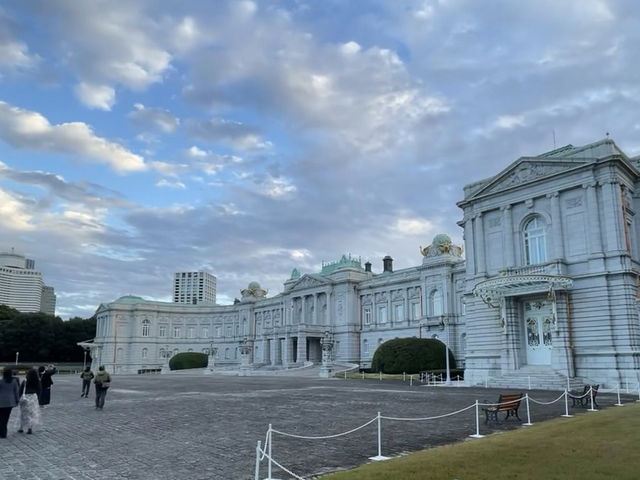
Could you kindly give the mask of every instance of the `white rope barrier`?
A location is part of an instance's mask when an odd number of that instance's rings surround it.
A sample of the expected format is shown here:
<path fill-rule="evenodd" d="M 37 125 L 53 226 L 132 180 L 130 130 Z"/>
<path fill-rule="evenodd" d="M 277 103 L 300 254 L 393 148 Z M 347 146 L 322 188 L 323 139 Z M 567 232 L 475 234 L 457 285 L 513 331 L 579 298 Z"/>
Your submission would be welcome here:
<path fill-rule="evenodd" d="M 468 410 L 474 408 L 475 404 L 472 404 L 469 406 L 453 412 L 437 416 L 427 417 L 412 418 L 404 417 L 398 417 L 382 416 L 381 418 L 386 420 L 407 421 L 420 421 L 433 420 L 447 417 L 452 416 L 457 414 Z"/>
<path fill-rule="evenodd" d="M 565 392 L 563 392 L 559 397 L 554 400 L 550 402 L 546 402 L 538 401 L 531 397 L 529 397 L 531 401 L 537 404 L 542 405 L 550 405 L 557 402 L 565 396 Z"/>
<path fill-rule="evenodd" d="M 365 423 L 348 431 L 332 435 L 318 436 L 307 436 L 299 435 L 283 432 L 276 430 L 272 429 L 271 432 L 284 436 L 292 438 L 304 439 L 311 440 L 318 440 L 334 438 L 347 435 L 354 432 L 366 427 L 376 421 L 378 418 L 377 416 Z"/>
<path fill-rule="evenodd" d="M 424 417 L 406 417 L 384 416 L 378 411 L 377 416 L 361 425 L 346 431 L 335 434 L 316 436 L 294 434 L 273 429 L 271 423 L 266 434 L 264 444 L 258 441 L 256 451 L 255 480 L 259 479 L 260 464 L 266 457 L 268 461 L 268 480 L 275 480 L 272 476 L 272 465 L 275 465 L 296 479 L 303 480 L 305 479 L 295 474 L 274 460 L 272 446 L 274 433 L 285 437 L 308 440 L 323 440 L 337 438 L 351 434 L 377 422 L 377 455 L 371 460 L 384 460 L 388 458 L 382 455 L 381 420 L 402 421 L 423 421 L 436 420 L 456 415 L 475 408 L 476 432 L 469 437 L 482 438 L 480 431 L 479 407 L 498 407 L 506 405 L 515 405 L 524 399 L 527 412 L 527 421 L 524 426 L 532 425 L 529 400 L 541 406 L 551 405 L 565 398 L 565 413 L 562 417 L 573 417 L 569 413 L 568 399 L 584 399 L 589 396 L 590 408 L 586 411 L 599 411 L 594 408 L 595 403 L 594 394 L 599 392 L 590 385 L 588 391 L 580 395 L 573 394 L 567 389 L 556 398 L 550 401 L 541 401 L 530 397 L 528 393 L 519 399 L 494 403 L 481 402 L 477 400 L 472 404 L 455 411 L 439 415 Z M 622 385 L 618 384 L 617 389 L 611 389 L 608 393 L 617 392 L 617 401 L 616 406 L 622 406 L 620 395 Z M 640 402 L 640 382 L 637 388 Z M 414 379 L 410 375 L 410 383 Z"/>
<path fill-rule="evenodd" d="M 298 480 L 305 480 L 304 478 L 294 473 L 275 460 L 263 450 L 261 450 L 262 454 L 268 457 L 270 463 L 272 463 L 281 469 L 285 472 L 293 477 Z M 259 468 L 257 468 L 256 475 L 255 479 L 259 479 Z M 274 480 L 271 475 L 270 471 L 267 480 Z"/>

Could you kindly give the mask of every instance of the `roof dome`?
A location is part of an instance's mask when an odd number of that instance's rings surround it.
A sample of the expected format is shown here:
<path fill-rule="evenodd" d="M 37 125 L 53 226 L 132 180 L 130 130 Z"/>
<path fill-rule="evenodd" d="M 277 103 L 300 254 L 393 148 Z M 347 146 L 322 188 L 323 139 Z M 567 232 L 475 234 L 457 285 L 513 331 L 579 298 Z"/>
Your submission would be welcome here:
<path fill-rule="evenodd" d="M 252 290 L 256 290 L 261 288 L 259 283 L 255 281 L 249 282 L 248 289 Z"/>
<path fill-rule="evenodd" d="M 130 295 L 126 295 L 121 297 L 116 300 L 116 302 L 125 303 L 138 303 L 146 301 L 142 298 L 142 297 Z"/>
<path fill-rule="evenodd" d="M 451 238 L 446 234 L 438 234 L 433 238 L 432 245 L 436 246 L 447 245 L 448 245 L 452 243 Z"/>

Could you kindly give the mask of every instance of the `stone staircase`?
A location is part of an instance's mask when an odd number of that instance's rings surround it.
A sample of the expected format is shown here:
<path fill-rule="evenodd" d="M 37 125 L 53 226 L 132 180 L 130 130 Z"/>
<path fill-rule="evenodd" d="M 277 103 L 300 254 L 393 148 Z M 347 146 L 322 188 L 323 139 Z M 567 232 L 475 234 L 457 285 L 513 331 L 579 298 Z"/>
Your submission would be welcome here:
<path fill-rule="evenodd" d="M 567 379 L 566 375 L 549 367 L 543 366 L 525 366 L 517 371 L 499 376 L 493 376 L 488 378 L 488 388 L 529 389 L 552 390 L 563 391 L 567 386 Z M 585 380 L 579 377 L 569 378 L 569 390 L 582 390 Z"/>

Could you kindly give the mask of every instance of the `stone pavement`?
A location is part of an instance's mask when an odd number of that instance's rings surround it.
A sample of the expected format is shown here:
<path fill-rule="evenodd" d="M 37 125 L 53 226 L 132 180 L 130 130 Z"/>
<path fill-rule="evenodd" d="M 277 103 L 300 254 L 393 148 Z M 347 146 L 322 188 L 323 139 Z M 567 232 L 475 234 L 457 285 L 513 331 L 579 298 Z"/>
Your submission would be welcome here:
<path fill-rule="evenodd" d="M 75 376 L 56 375 L 52 393 L 52 405 L 43 410 L 44 424 L 31 435 L 16 433 L 17 408 L 13 410 L 8 439 L 0 440 L 0 480 L 90 480 L 113 479 L 158 480 L 253 479 L 256 441 L 263 440 L 270 422 L 276 430 L 310 436 L 340 433 L 365 423 L 381 411 L 383 416 L 420 417 L 445 414 L 483 400 L 495 401 L 501 391 L 489 389 L 411 386 L 395 381 L 318 379 L 306 378 L 161 375 L 133 376 L 114 376 L 103 411 L 94 410 L 93 398 L 80 398 L 81 380 Z M 376 423 L 349 435 L 331 440 L 300 440 L 274 435 L 273 457 L 297 474 L 306 477 L 338 469 L 358 466 L 377 454 Z M 410 422 L 382 420 L 382 454 L 390 456 L 465 439 L 475 431 L 474 409 L 441 420 Z M 531 405 L 532 422 L 564 414 L 564 402 L 548 406 Z M 481 420 L 481 434 L 501 429 L 521 427 L 519 421 L 509 421 L 486 428 Z M 532 398 L 549 401 L 557 397 L 559 392 L 530 391 Z M 615 403 L 615 395 L 598 395 L 598 402 L 604 407 Z M 286 473 L 273 470 L 280 479 L 290 478 Z M 522 405 L 520 416 L 526 422 L 526 407 Z M 260 477 L 266 478 L 266 466 L 263 462 Z"/>

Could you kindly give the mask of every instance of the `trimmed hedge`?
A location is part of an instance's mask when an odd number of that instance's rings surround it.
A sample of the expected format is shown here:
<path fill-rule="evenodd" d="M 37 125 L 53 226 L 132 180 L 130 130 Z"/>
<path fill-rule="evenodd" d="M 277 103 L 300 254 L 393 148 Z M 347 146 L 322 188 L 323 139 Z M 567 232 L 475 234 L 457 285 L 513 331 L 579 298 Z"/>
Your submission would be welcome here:
<path fill-rule="evenodd" d="M 170 358 L 169 365 L 170 370 L 175 370 L 199 368 L 207 367 L 208 363 L 208 357 L 205 353 L 191 352 L 182 352 L 184 353 L 179 353 Z"/>
<path fill-rule="evenodd" d="M 405 373 L 414 374 L 423 371 L 429 371 L 445 369 L 445 345 L 437 339 L 421 339 L 412 337 L 410 338 L 399 338 L 387 341 L 381 344 L 376 351 L 372 360 L 371 371 L 380 372 L 391 374 Z M 457 368 L 454 355 L 449 349 L 449 362 L 451 370 Z"/>

